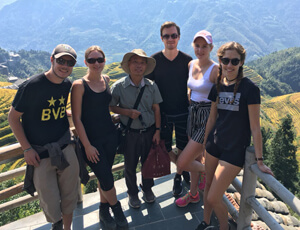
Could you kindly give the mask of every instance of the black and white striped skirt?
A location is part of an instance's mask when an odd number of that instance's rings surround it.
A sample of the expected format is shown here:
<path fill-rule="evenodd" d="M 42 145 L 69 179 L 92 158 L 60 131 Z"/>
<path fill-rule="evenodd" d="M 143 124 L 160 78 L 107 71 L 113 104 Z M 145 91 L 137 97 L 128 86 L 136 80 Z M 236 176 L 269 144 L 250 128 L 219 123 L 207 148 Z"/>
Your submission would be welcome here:
<path fill-rule="evenodd" d="M 202 144 L 204 140 L 206 124 L 210 113 L 211 103 L 212 102 L 196 102 L 191 100 L 191 103 L 189 107 L 189 112 L 187 129 L 187 133 L 190 138 L 195 141 Z"/>

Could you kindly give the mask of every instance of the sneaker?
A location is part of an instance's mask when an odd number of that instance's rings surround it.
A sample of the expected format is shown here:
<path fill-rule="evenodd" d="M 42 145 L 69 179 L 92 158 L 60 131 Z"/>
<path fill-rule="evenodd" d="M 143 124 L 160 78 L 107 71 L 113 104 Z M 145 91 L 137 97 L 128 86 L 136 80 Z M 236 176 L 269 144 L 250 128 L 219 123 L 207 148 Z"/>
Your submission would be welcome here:
<path fill-rule="evenodd" d="M 182 174 L 183 177 L 185 182 L 188 184 L 190 183 L 190 173 L 186 171 L 183 171 Z"/>
<path fill-rule="evenodd" d="M 137 194 L 132 196 L 128 194 L 129 198 L 129 206 L 136 209 L 139 208 L 140 208 L 141 204 L 141 202 Z"/>
<path fill-rule="evenodd" d="M 61 220 L 57 222 L 52 224 L 52 226 L 51 230 L 63 230 L 63 221 Z"/>
<path fill-rule="evenodd" d="M 145 202 L 149 203 L 153 203 L 156 199 L 156 198 L 152 190 L 151 191 L 151 187 L 150 190 L 144 191 L 143 189 L 142 191 L 144 195 L 144 198 Z"/>
<path fill-rule="evenodd" d="M 205 223 L 207 222 L 203 221 L 197 226 L 196 230 L 205 230 L 211 228 L 209 227 L 213 227 L 211 226 Z"/>
<path fill-rule="evenodd" d="M 200 182 L 198 186 L 199 190 L 204 190 L 206 181 L 206 176 L 205 172 L 201 172 L 200 175 Z"/>
<path fill-rule="evenodd" d="M 182 193 L 182 183 L 180 174 L 178 177 L 177 175 L 177 173 L 174 179 L 173 192 L 172 190 L 173 196 L 180 196 Z"/>
<path fill-rule="evenodd" d="M 190 203 L 198 203 L 200 200 L 199 192 L 197 190 L 197 194 L 194 196 L 189 192 L 184 196 L 180 198 L 178 198 L 175 202 L 178 207 L 185 207 Z"/>

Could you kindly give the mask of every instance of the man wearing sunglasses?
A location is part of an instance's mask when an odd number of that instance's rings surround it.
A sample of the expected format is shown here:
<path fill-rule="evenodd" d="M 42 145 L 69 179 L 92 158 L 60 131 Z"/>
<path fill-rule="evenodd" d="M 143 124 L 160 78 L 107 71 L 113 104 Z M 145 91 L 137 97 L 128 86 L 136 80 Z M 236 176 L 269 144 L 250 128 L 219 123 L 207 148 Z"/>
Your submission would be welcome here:
<path fill-rule="evenodd" d="M 77 54 L 71 46 L 64 44 L 60 44 L 54 49 L 50 58 L 51 64 L 51 68 L 44 73 L 39 74 L 32 77 L 20 85 L 9 112 L 8 120 L 16 138 L 20 144 L 24 152 L 24 158 L 27 164 L 26 176 L 24 184 L 24 189 L 33 196 L 35 190 L 37 191 L 41 206 L 45 214 L 47 221 L 52 223 L 52 229 L 62 229 L 71 230 L 72 217 L 73 211 L 76 207 L 78 196 L 78 182 L 79 170 L 77 158 L 70 137 L 69 124 L 66 113 L 66 107 L 71 86 L 71 82 L 67 77 L 72 73 L 73 67 L 76 63 Z"/>
<path fill-rule="evenodd" d="M 152 56 L 156 61 L 156 66 L 154 70 L 150 75 L 146 76 L 148 78 L 155 81 L 160 91 L 163 101 L 160 105 L 161 117 L 161 139 L 164 139 L 172 162 L 176 164 L 177 159 L 179 155 L 185 147 L 188 141 L 186 127 L 187 129 L 188 107 L 189 105 L 187 93 L 188 68 L 188 64 L 192 59 L 192 57 L 182 52 L 177 49 L 178 42 L 180 39 L 180 28 L 176 23 L 168 21 L 161 25 L 160 33 L 162 41 L 164 45 L 164 49 L 152 55 Z M 189 173 L 184 171 L 184 172 L 177 170 L 174 180 L 173 193 L 174 196 L 179 196 L 182 192 L 182 186 L 181 173 L 183 176 L 185 181 L 189 184 L 190 178 Z M 172 150 L 172 137 L 175 128 L 176 145 L 178 152 L 176 155 Z"/>

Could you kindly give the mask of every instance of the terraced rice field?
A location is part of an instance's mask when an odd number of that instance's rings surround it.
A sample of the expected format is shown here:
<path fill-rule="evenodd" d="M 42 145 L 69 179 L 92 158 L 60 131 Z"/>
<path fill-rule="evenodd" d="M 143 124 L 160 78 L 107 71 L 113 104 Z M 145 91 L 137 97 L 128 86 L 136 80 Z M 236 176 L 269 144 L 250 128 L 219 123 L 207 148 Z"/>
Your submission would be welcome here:
<path fill-rule="evenodd" d="M 264 114 L 265 115 L 266 115 L 269 121 L 273 126 L 277 126 L 282 118 L 289 114 L 292 116 L 293 121 L 296 133 L 296 140 L 298 148 L 297 154 L 297 158 L 300 163 L 300 93 L 295 93 L 293 94 L 289 94 L 273 98 L 262 103 L 262 110 Z"/>

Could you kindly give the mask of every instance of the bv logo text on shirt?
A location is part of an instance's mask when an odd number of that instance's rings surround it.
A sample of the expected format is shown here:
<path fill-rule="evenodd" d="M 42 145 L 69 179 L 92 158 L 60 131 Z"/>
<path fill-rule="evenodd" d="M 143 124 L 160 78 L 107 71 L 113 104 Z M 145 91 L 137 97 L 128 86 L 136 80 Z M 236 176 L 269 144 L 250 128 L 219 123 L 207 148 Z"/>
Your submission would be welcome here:
<path fill-rule="evenodd" d="M 41 120 L 43 121 L 47 121 L 54 117 L 55 120 L 63 118 L 66 114 L 65 99 L 62 95 L 58 100 L 53 98 L 52 96 L 50 100 L 48 100 L 49 106 L 50 107 L 42 110 Z"/>

